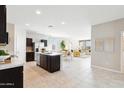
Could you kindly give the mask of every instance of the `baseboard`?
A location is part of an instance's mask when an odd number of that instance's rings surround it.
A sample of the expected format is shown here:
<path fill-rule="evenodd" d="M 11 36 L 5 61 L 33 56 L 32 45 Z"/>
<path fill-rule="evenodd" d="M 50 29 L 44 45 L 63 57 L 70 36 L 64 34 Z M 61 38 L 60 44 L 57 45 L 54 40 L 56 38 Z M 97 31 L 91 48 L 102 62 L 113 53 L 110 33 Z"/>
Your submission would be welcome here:
<path fill-rule="evenodd" d="M 92 67 L 105 70 L 108 71 L 119 73 L 123 73 L 120 71 L 118 71 L 116 70 L 103 67 L 94 65 L 91 65 L 91 67 Z"/>

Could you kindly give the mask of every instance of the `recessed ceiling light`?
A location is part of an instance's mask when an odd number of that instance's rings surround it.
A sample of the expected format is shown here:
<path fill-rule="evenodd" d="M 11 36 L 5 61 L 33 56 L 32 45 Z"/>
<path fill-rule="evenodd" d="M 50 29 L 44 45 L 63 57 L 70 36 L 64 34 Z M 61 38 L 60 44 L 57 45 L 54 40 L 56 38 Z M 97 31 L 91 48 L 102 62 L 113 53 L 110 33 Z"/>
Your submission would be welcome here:
<path fill-rule="evenodd" d="M 61 24 L 65 24 L 65 22 L 61 22 Z"/>
<path fill-rule="evenodd" d="M 31 25 L 27 23 L 27 24 L 24 25 L 29 26 Z"/>
<path fill-rule="evenodd" d="M 38 10 L 36 10 L 36 14 L 38 15 L 42 13 Z"/>

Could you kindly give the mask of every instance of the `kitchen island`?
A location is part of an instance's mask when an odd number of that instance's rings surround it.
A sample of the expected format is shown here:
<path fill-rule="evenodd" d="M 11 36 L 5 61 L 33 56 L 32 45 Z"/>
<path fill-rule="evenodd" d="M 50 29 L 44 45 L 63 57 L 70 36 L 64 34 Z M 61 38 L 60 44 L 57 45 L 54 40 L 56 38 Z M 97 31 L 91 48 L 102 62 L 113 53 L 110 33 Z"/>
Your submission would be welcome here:
<path fill-rule="evenodd" d="M 8 63 L 0 62 L 0 88 L 23 88 L 23 67 L 24 63 L 17 58 L 11 58 L 11 61 Z"/>
<path fill-rule="evenodd" d="M 54 53 L 56 52 L 52 53 L 42 53 L 38 52 L 37 54 L 36 52 L 37 60 L 37 65 L 42 68 L 46 70 L 51 73 L 55 72 L 60 70 L 60 62 L 61 58 L 60 60 L 61 54 L 62 53 Z"/>

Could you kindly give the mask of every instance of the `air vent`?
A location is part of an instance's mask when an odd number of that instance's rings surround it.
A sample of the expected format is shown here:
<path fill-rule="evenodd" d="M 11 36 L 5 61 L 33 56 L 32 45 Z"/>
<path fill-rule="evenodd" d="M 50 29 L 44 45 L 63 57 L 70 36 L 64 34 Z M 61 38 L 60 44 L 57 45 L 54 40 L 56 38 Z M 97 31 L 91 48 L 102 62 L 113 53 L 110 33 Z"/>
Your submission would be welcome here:
<path fill-rule="evenodd" d="M 47 26 L 51 28 L 55 26 L 52 25 Z"/>

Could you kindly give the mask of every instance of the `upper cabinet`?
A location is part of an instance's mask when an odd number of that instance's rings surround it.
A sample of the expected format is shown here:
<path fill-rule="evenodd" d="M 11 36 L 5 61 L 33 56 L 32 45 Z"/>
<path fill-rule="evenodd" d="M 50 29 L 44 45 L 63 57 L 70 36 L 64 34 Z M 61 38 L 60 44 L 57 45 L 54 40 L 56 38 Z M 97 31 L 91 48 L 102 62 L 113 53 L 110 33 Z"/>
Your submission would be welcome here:
<path fill-rule="evenodd" d="M 6 31 L 6 6 L 4 5 L 0 5 L 0 32 L 1 34 Z"/>
<path fill-rule="evenodd" d="M 0 5 L 0 44 L 7 44 L 8 42 L 8 33 L 6 31 L 6 6 L 4 5 Z"/>
<path fill-rule="evenodd" d="M 44 47 L 47 47 L 47 40 L 42 39 L 41 42 L 42 43 L 44 43 Z"/>
<path fill-rule="evenodd" d="M 32 39 L 33 38 L 26 38 L 26 46 L 30 47 L 33 46 Z"/>
<path fill-rule="evenodd" d="M 44 47 L 47 47 L 47 40 L 44 40 Z"/>

